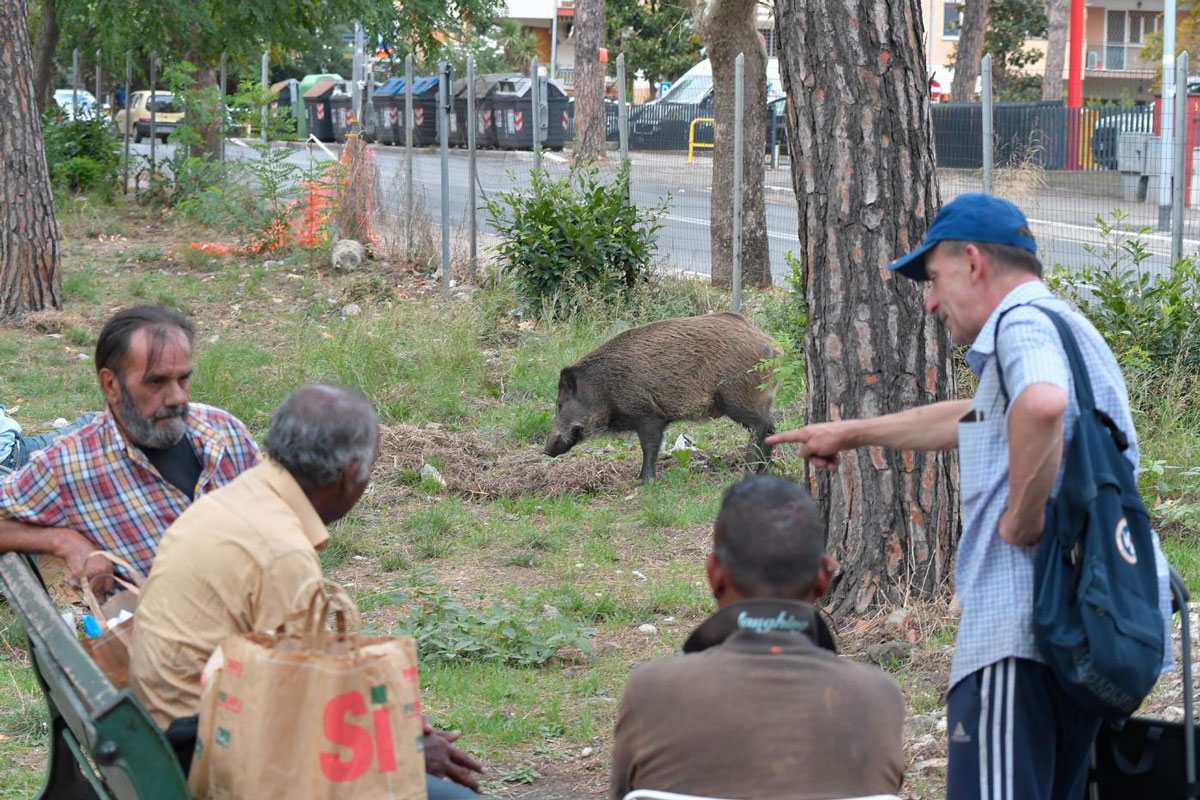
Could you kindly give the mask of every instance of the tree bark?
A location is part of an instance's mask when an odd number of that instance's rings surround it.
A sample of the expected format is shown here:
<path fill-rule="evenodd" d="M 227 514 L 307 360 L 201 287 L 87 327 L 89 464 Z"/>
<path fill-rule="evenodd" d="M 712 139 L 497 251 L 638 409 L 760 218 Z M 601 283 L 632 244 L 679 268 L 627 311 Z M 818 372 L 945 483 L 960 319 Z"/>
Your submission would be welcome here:
<path fill-rule="evenodd" d="M 26 0 L 11 0 L 0 4 L 0 153 L 4 154 L 0 161 L 0 240 L 0 318 L 48 307 L 61 308 L 58 237 L 54 205 L 36 99 Z"/>
<path fill-rule="evenodd" d="M 971 102 L 975 92 L 975 84 L 979 75 L 988 17 L 989 0 L 966 0 L 956 53 L 955 72 L 951 87 L 951 102 Z"/>
<path fill-rule="evenodd" d="M 694 4 L 693 11 L 697 29 L 706 46 L 706 54 L 711 62 L 714 88 L 714 114 L 715 124 L 710 215 L 712 283 L 727 288 L 732 284 L 734 141 L 736 56 L 744 53 L 744 92 L 741 267 L 743 285 L 766 287 L 771 285 L 769 251 L 765 218 L 764 177 L 764 152 L 766 137 L 766 53 L 755 26 L 756 0 L 709 0 Z"/>
<path fill-rule="evenodd" d="M 35 67 L 34 84 L 35 96 L 39 113 L 44 112 L 52 89 L 56 73 L 55 53 L 60 37 L 60 31 L 55 0 L 41 0 L 40 18 L 36 42 L 34 48 L 34 63 Z"/>
<path fill-rule="evenodd" d="M 604 103 L 605 75 L 605 65 L 600 63 L 600 50 L 603 46 L 606 28 L 605 19 L 605 0 L 579 0 L 576 7 L 575 33 L 577 38 L 575 62 L 576 66 L 576 87 L 575 122 L 577 134 L 576 155 L 600 159 L 604 156 L 606 133 Z"/>
<path fill-rule="evenodd" d="M 1047 50 L 1042 88 L 1042 99 L 1055 101 L 1063 98 L 1063 71 L 1065 63 L 1069 22 L 1070 0 L 1047 0 L 1048 9 Z"/>
<path fill-rule="evenodd" d="M 805 339 L 808 418 L 813 421 L 864 418 L 950 398 L 954 395 L 951 345 L 945 329 L 923 312 L 924 286 L 888 272 L 889 261 L 919 244 L 940 203 L 934 162 L 920 0 L 777 0 L 775 7 L 782 77 L 789 99 L 787 114 L 808 317 Z M 900 452 L 871 447 L 843 454 L 838 472 L 815 471 L 808 479 L 827 521 L 827 549 L 842 566 L 826 600 L 839 618 L 861 614 L 874 604 L 930 596 L 945 586 L 960 525 L 953 454 Z"/>
<path fill-rule="evenodd" d="M 215 160 L 219 157 L 222 132 L 222 124 L 219 91 L 219 74 L 217 66 L 197 66 L 192 74 L 193 81 L 190 96 L 191 102 L 185 112 L 188 123 L 200 135 L 201 141 L 191 155 Z"/>

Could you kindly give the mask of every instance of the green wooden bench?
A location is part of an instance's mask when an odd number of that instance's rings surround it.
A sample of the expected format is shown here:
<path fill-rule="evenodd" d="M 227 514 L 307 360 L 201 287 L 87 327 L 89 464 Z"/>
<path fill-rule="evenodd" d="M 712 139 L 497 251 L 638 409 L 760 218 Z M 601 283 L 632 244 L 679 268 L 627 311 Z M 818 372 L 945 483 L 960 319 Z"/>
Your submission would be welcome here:
<path fill-rule="evenodd" d="M 0 588 L 20 620 L 27 634 L 31 662 L 48 703 L 50 723 L 50 750 L 46 781 L 39 798 L 70 800 L 108 799 L 185 800 L 191 796 L 173 749 L 146 710 L 127 689 L 118 691 L 98 668 L 51 603 L 40 575 L 29 558 L 12 553 L 0 556 Z"/>

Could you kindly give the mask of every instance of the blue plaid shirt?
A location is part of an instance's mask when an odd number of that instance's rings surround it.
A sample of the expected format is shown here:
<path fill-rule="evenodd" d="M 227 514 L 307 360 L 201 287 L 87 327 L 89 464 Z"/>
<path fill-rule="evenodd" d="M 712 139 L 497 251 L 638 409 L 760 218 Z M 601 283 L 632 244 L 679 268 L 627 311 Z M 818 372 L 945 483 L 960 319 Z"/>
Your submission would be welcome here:
<path fill-rule="evenodd" d="M 1079 413 L 1068 360 L 1057 331 L 1048 317 L 1034 308 L 1013 308 L 1032 302 L 1063 314 L 1074 333 L 1091 379 L 1098 408 L 1108 413 L 1131 441 L 1125 453 L 1136 470 L 1140 462 L 1126 385 L 1117 363 L 1099 332 L 1087 319 L 1053 296 L 1044 282 L 1024 282 L 1009 292 L 990 316 L 967 354 L 967 361 L 980 380 L 971 408 L 975 420 L 959 422 L 960 486 L 965 527 L 957 549 L 956 590 L 962 609 L 949 686 L 977 671 L 1009 656 L 1041 661 L 1034 639 L 1032 625 L 1034 548 L 1013 546 L 998 537 L 998 523 L 1008 501 L 1008 447 L 1006 409 L 1000 389 L 996 351 L 996 322 L 1007 310 L 997 342 L 1010 404 L 1032 383 L 1045 383 L 1060 387 L 1070 397 L 1063 421 L 1067 446 Z M 1171 611 L 1166 562 L 1155 534 L 1154 545 L 1159 577 L 1160 602 L 1169 634 Z M 1165 637 L 1164 671 L 1173 667 L 1170 635 Z M 1063 475 L 1061 466 L 1052 492 L 1057 493 Z"/>

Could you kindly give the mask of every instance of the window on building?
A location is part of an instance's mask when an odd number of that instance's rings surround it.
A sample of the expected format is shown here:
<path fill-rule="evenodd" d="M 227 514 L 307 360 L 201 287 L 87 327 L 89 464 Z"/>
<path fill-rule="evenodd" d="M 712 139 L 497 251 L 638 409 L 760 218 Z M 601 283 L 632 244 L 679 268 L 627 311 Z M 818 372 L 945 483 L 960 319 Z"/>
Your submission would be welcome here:
<path fill-rule="evenodd" d="M 943 37 L 957 39 L 961 29 L 963 3 L 955 1 L 943 2 Z"/>
<path fill-rule="evenodd" d="M 1158 30 L 1161 25 L 1161 17 L 1158 12 L 1107 10 L 1105 17 L 1105 28 L 1103 58 L 1103 68 L 1109 70 L 1121 70 L 1144 67 L 1140 54 L 1148 36 Z"/>

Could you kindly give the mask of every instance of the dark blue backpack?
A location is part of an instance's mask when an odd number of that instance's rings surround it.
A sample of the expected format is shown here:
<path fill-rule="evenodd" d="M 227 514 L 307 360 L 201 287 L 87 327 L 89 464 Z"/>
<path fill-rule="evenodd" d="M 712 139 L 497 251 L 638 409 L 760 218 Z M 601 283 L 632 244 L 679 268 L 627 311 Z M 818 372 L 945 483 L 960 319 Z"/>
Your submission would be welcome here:
<path fill-rule="evenodd" d="M 1058 331 L 1069 361 L 1080 412 L 1065 457 L 1065 469 L 1059 493 L 1047 504 L 1044 530 L 1035 560 L 1033 626 L 1037 647 L 1065 693 L 1081 707 L 1115 719 L 1133 714 L 1152 689 L 1161 671 L 1164 647 L 1164 622 L 1159 604 L 1157 572 L 1150 523 L 1130 462 L 1122 455 L 1129 440 L 1108 415 L 1096 408 L 1090 377 L 1072 331 L 1059 313 L 1031 304 L 1051 319 Z M 1008 398 L 1000 372 L 1001 393 Z"/>

